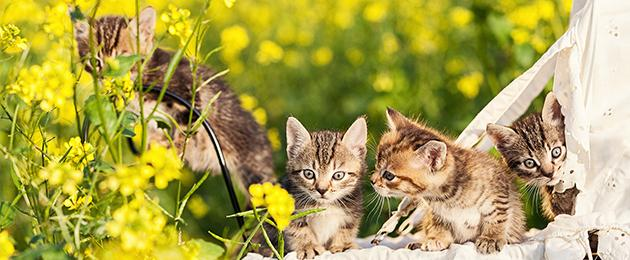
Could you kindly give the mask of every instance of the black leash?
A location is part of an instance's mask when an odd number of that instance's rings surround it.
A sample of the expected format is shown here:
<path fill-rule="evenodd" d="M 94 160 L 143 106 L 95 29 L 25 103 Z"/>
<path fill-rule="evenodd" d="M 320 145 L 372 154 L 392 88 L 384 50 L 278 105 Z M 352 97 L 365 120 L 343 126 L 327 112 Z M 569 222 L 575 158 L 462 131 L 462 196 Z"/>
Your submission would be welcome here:
<path fill-rule="evenodd" d="M 213 129 L 207 119 L 201 123 L 208 134 L 215 149 L 214 149 L 218 160 L 225 184 L 227 188 L 232 206 L 235 214 L 241 211 L 239 204 L 225 159 L 217 137 Z M 193 111 L 194 115 L 198 118 L 200 118 L 201 114 L 197 109 L 192 107 L 191 103 L 166 89 L 165 92 L 165 96 L 173 99 L 188 109 Z M 87 140 L 89 125 L 88 119 L 86 118 L 83 125 L 83 140 Z M 162 89 L 159 87 L 143 86 L 144 91 L 161 93 Z M 127 138 L 131 150 L 136 155 L 140 153 L 133 142 L 131 138 Z M 239 227 L 243 227 L 244 222 L 242 217 L 236 217 Z"/>

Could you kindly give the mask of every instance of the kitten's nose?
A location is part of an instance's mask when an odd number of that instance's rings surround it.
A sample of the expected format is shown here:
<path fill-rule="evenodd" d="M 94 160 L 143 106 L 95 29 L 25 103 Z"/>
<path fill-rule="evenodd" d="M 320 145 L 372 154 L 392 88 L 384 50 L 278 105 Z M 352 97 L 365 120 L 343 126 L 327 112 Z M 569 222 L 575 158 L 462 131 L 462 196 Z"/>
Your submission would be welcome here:
<path fill-rule="evenodd" d="M 316 188 L 316 189 L 321 196 L 323 196 L 325 194 L 327 190 L 325 189 L 320 188 Z"/>

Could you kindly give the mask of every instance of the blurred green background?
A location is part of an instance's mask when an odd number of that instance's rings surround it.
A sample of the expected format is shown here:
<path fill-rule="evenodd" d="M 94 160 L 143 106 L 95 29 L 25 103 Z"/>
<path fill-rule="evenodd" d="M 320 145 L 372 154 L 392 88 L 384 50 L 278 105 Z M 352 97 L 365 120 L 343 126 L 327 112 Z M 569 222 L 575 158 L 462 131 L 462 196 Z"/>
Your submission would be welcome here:
<path fill-rule="evenodd" d="M 284 175 L 284 126 L 288 115 L 296 116 L 309 129 L 346 129 L 359 115 L 367 115 L 370 130 L 368 164 L 373 165 L 373 151 L 380 135 L 385 130 L 384 111 L 388 105 L 409 116 L 418 117 L 429 125 L 455 137 L 500 90 L 532 64 L 566 29 L 571 0 L 439 0 L 350 0 L 336 1 L 314 0 L 237 0 L 233 7 L 227 8 L 223 1 L 213 1 L 207 16 L 211 25 L 203 43 L 203 50 L 207 52 L 219 46 L 223 49 L 209 59 L 209 65 L 217 71 L 230 69 L 227 79 L 234 90 L 241 95 L 243 106 L 254 114 L 259 123 L 266 127 L 275 151 L 274 155 L 278 175 Z M 209 238 L 207 230 L 227 235 L 237 229 L 234 221 L 224 219 L 231 211 L 221 177 L 217 176 L 208 180 L 190 203 L 185 218 L 187 223 L 186 230 L 191 236 Z M 59 1 L 22 0 L 0 2 L 0 23 L 13 23 L 19 26 L 32 46 L 29 61 L 39 62 L 50 48 L 48 38 L 55 28 L 46 21 L 56 13 L 50 8 Z M 376 231 L 389 215 L 388 203 L 366 205 L 361 235 L 367 235 Z M 103 0 L 98 14 L 134 14 L 134 1 Z M 0 200 L 12 200 L 15 194 L 4 164 L 0 158 Z M 184 0 L 171 3 L 190 10 L 193 18 L 204 12 L 202 1 Z M 177 47 L 177 39 L 165 36 L 163 23 L 158 18 L 159 47 Z M 158 194 L 167 209 L 174 207 L 175 186 Z M 528 224 L 532 227 L 544 227 L 545 223 L 537 212 L 529 207 Z M 168 8 L 169 1 L 149 0 L 140 4 L 154 6 L 160 14 Z M 60 121 L 58 134 L 67 136 L 76 135 L 74 128 L 64 128 Z M 4 121 L 0 126 L 0 143 L 6 142 L 7 125 Z M 189 187 L 199 175 L 189 174 L 183 181 Z M 89 9 L 95 1 L 79 1 L 72 1 Z M 366 201 L 374 197 L 366 179 Z M 539 110 L 542 104 L 539 98 L 530 110 Z M 398 204 L 391 200 L 391 210 Z"/>

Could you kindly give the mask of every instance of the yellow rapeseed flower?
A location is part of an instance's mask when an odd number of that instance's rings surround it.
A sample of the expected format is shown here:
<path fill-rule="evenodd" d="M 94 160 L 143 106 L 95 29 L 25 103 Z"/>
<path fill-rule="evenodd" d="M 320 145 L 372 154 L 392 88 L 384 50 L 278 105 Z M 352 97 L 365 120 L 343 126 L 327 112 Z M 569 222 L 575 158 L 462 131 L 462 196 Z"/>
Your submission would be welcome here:
<path fill-rule="evenodd" d="M 392 90 L 394 86 L 394 82 L 390 74 L 386 72 L 382 72 L 377 74 L 375 79 L 373 83 L 373 87 L 375 91 L 380 92 L 388 92 Z"/>
<path fill-rule="evenodd" d="M 3 230 L 5 231 L 0 232 L 0 260 L 3 260 L 8 259 L 15 253 L 15 249 L 12 241 L 7 230 Z"/>
<path fill-rule="evenodd" d="M 539 0 L 535 2 L 535 3 L 541 18 L 549 21 L 554 18 L 555 14 L 556 16 L 555 6 L 554 2 L 549 0 Z"/>
<path fill-rule="evenodd" d="M 464 27 L 468 25 L 472 20 L 474 15 L 471 11 L 463 7 L 458 7 L 451 8 L 449 15 L 450 20 L 455 26 L 456 27 Z"/>
<path fill-rule="evenodd" d="M 83 173 L 67 163 L 50 162 L 44 169 L 40 170 L 38 177 L 40 178 L 39 182 L 47 181 L 50 186 L 57 187 L 61 187 L 63 192 L 66 194 L 71 195 L 75 194 L 77 191 L 77 185 L 82 182 L 83 178 Z"/>
<path fill-rule="evenodd" d="M 122 249 L 126 251 L 133 251 L 140 252 L 152 250 L 155 243 L 162 238 L 162 233 L 167 221 L 166 217 L 162 213 L 162 212 L 153 205 L 145 201 L 144 196 L 138 196 L 128 203 L 115 210 L 112 215 L 112 220 L 106 224 L 106 229 L 109 235 L 116 239 L 120 239 Z"/>
<path fill-rule="evenodd" d="M 95 148 L 88 142 L 82 143 L 80 137 L 74 137 L 64 144 L 65 150 L 64 152 L 67 152 L 66 161 L 76 166 L 77 169 L 81 170 L 86 166 L 88 162 L 95 160 Z"/>
<path fill-rule="evenodd" d="M 465 76 L 459 79 L 457 83 L 457 87 L 460 92 L 466 97 L 470 99 L 475 98 L 479 92 L 480 86 L 483 82 L 484 77 L 481 72 L 476 71 Z"/>
<path fill-rule="evenodd" d="M 264 108 L 258 107 L 252 111 L 252 114 L 257 123 L 262 126 L 266 125 L 267 119 L 267 114 Z"/>
<path fill-rule="evenodd" d="M 237 1 L 235 0 L 224 0 L 224 3 L 227 8 L 231 8 L 234 4 Z"/>
<path fill-rule="evenodd" d="M 0 25 L 0 50 L 9 53 L 15 53 L 24 50 L 28 47 L 25 39 L 20 36 L 20 29 L 16 26 L 12 24 L 8 24 L 4 25 Z"/>
<path fill-rule="evenodd" d="M 516 28 L 510 32 L 510 35 L 516 44 L 523 44 L 527 43 L 530 39 L 530 35 L 529 31 L 520 28 Z"/>
<path fill-rule="evenodd" d="M 247 33 L 246 29 L 241 26 L 237 25 L 233 25 L 222 30 L 220 34 L 221 44 L 223 48 L 222 52 L 223 58 L 229 61 L 237 58 L 241 51 L 249 45 L 249 37 Z"/>
<path fill-rule="evenodd" d="M 327 47 L 320 47 L 313 52 L 311 59 L 314 65 L 319 66 L 323 66 L 327 65 L 332 61 L 333 57 L 333 53 L 331 49 Z"/>
<path fill-rule="evenodd" d="M 278 151 L 281 147 L 280 135 L 279 132 L 277 128 L 271 128 L 267 131 L 267 135 L 272 148 L 274 151 Z"/>
<path fill-rule="evenodd" d="M 356 48 L 353 47 L 346 50 L 345 55 L 348 60 L 352 65 L 357 66 L 361 65 L 364 61 L 364 55 L 362 51 L 360 49 Z"/>
<path fill-rule="evenodd" d="M 92 196 L 87 195 L 78 197 L 78 193 L 74 193 L 68 198 L 62 204 L 70 210 L 74 210 L 80 208 L 81 206 L 88 205 L 93 202 L 92 201 Z"/>
<path fill-rule="evenodd" d="M 45 9 L 46 17 L 46 21 L 43 27 L 44 31 L 49 34 L 50 37 L 60 37 L 71 31 L 71 25 L 70 18 L 68 14 L 68 5 L 63 1 L 59 1 L 51 6 L 47 6 Z"/>
<path fill-rule="evenodd" d="M 241 104 L 242 108 L 248 111 L 253 111 L 251 110 L 255 109 L 258 104 L 258 103 L 257 99 L 253 96 L 248 94 L 241 94 L 239 97 Z"/>
<path fill-rule="evenodd" d="M 181 169 L 183 164 L 178 155 L 176 150 L 172 148 L 168 149 L 166 147 L 153 143 L 148 151 L 142 154 L 140 160 L 141 164 L 147 165 L 152 167 L 154 171 L 155 185 L 158 189 L 164 189 L 168 186 L 168 182 L 174 179 L 179 179 L 181 176 Z"/>
<path fill-rule="evenodd" d="M 127 196 L 142 192 L 148 187 L 150 179 L 154 174 L 154 171 L 152 167 L 145 165 L 135 165 L 137 166 L 130 167 L 122 166 L 116 167 L 116 172 L 107 178 L 100 184 L 102 189 L 108 189 L 114 191 L 118 190 L 122 195 Z"/>
<path fill-rule="evenodd" d="M 198 219 L 202 218 L 207 215 L 208 211 L 209 213 L 209 208 L 201 196 L 197 195 L 193 195 L 188 203 L 188 208 L 194 217 Z"/>
<path fill-rule="evenodd" d="M 283 230 L 290 224 L 290 217 L 293 213 L 295 209 L 294 200 L 290 194 L 278 184 L 274 185 L 268 182 L 261 184 L 253 184 L 249 186 L 249 192 L 251 196 L 251 201 L 254 207 L 267 207 L 268 212 L 271 216 L 276 224 L 279 230 Z"/>
<path fill-rule="evenodd" d="M 511 12 L 507 14 L 507 18 L 515 25 L 520 27 L 524 27 L 532 30 L 536 28 L 538 24 L 539 18 L 540 20 L 540 15 L 536 6 L 532 5 L 526 5 L 517 8 Z"/>
<path fill-rule="evenodd" d="M 39 107 L 44 111 L 49 112 L 54 108 L 66 105 L 73 94 L 74 77 L 66 63 L 50 61 L 46 61 L 41 65 L 34 65 L 24 69 L 20 70 L 17 81 L 7 87 L 9 92 L 16 95 L 26 103 L 30 105 L 34 102 L 39 102 Z"/>
<path fill-rule="evenodd" d="M 105 77 L 102 82 L 103 82 L 103 86 L 102 90 L 104 94 L 110 96 L 113 101 L 114 101 L 115 107 L 118 111 L 122 111 L 127 103 L 135 98 L 134 84 L 131 79 L 131 75 L 132 74 L 128 73 L 121 77 Z M 116 65 L 109 61 L 110 66 Z"/>
<path fill-rule="evenodd" d="M 167 30 L 169 34 L 178 38 L 180 46 L 183 46 L 191 35 L 193 31 L 192 27 L 192 23 L 189 18 L 191 14 L 189 10 L 177 7 L 169 3 L 168 11 L 162 14 L 160 18 L 165 23 Z"/>
<path fill-rule="evenodd" d="M 284 51 L 281 46 L 270 40 L 266 40 L 260 43 L 259 49 L 256 55 L 256 61 L 262 65 L 266 65 L 280 61 L 284 55 Z"/>
<path fill-rule="evenodd" d="M 363 15 L 364 19 L 370 22 L 379 22 L 383 20 L 386 16 L 388 10 L 387 1 L 376 1 L 371 3 L 366 6 L 363 12 Z"/>

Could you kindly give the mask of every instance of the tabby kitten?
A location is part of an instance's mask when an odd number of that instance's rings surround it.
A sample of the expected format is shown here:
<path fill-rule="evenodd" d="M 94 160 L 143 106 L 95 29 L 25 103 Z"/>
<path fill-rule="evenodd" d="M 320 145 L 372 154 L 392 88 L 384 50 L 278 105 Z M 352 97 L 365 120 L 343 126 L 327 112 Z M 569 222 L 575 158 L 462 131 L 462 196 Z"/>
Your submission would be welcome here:
<path fill-rule="evenodd" d="M 297 119 L 290 117 L 287 122 L 286 130 L 287 136 L 287 175 L 283 184 L 296 200 L 296 210 L 300 211 L 314 208 L 322 208 L 326 210 L 292 222 L 285 232 L 287 236 L 288 247 L 297 252 L 298 259 L 310 259 L 328 250 L 334 253 L 357 247 L 353 242 L 357 235 L 362 213 L 362 199 L 361 180 L 366 168 L 365 160 L 366 152 L 367 129 L 366 120 L 361 117 L 356 120 L 346 132 L 320 131 L 309 133 Z"/>
<path fill-rule="evenodd" d="M 429 251 L 439 251 L 447 248 L 453 243 L 464 243 L 473 240 L 479 253 L 486 254 L 499 252 L 506 243 L 519 243 L 525 230 L 523 210 L 520 198 L 508 169 L 500 162 L 485 153 L 459 147 L 451 142 L 447 137 L 426 126 L 408 119 L 394 109 L 387 109 L 387 117 L 390 130 L 383 135 L 378 146 L 375 171 L 371 178 L 371 182 L 376 191 L 382 196 L 409 197 L 417 201 L 424 200 L 428 203 L 429 208 L 422 221 L 419 241 L 408 245 L 410 249 L 418 248 Z"/>
<path fill-rule="evenodd" d="M 526 181 L 528 185 L 533 185 L 538 188 L 542 199 L 542 207 L 543 213 L 548 219 L 553 220 L 557 214 L 574 214 L 575 199 L 579 191 L 575 186 L 562 193 L 553 193 L 553 186 L 559 182 L 559 178 L 556 174 L 564 162 L 566 155 L 566 150 L 564 132 L 564 118 L 561 112 L 561 108 L 554 94 L 550 92 L 546 97 L 542 113 L 534 113 L 515 122 L 509 127 L 492 124 L 487 125 L 487 133 L 513 172 Z"/>
<path fill-rule="evenodd" d="M 273 169 L 270 145 L 264 130 L 256 122 L 250 113 L 243 110 L 236 95 L 223 80 L 214 80 L 208 84 L 199 88 L 195 98 L 195 107 L 201 111 L 216 93 L 220 93 L 219 97 L 212 105 L 212 111 L 208 119 L 213 126 L 225 155 L 229 168 L 238 175 L 241 188 L 249 186 L 249 184 L 275 180 Z M 152 6 L 142 9 L 138 20 L 119 16 L 105 16 L 88 22 L 79 20 L 74 22 L 74 31 L 80 56 L 85 62 L 87 71 L 103 69 L 103 61 L 110 57 L 138 54 L 147 62 L 142 71 L 142 82 L 144 86 L 155 84 L 160 87 L 164 79 L 168 65 L 173 56 L 172 52 L 153 47 L 156 13 Z M 185 159 L 194 171 L 203 171 L 209 168 L 218 173 L 219 168 L 213 145 L 205 131 L 199 131 L 188 141 Z M 195 76 L 199 82 L 203 82 L 213 76 L 215 72 L 202 65 L 194 76 L 192 72 L 190 61 L 183 57 L 178 65 L 167 89 L 187 100 L 192 100 L 191 88 Z M 158 107 L 158 112 L 154 116 L 167 118 L 159 113 L 168 114 L 176 120 L 180 127 L 186 129 L 188 121 L 189 111 L 173 100 L 164 98 Z M 149 139 L 169 146 L 167 138 L 157 126 L 156 122 L 152 120 L 149 125 Z M 144 109 L 146 117 L 156 105 L 157 94 L 148 92 L 144 97 Z M 178 131 L 173 137 L 174 144 L 181 151 L 185 140 L 184 135 Z M 96 49 L 96 69 L 89 62 L 90 52 L 90 41 Z M 135 101 L 129 105 L 132 112 L 139 113 L 139 102 Z M 136 51 L 136 37 L 140 37 L 140 48 Z M 132 71 L 132 78 L 138 78 L 136 67 Z M 90 26 L 93 34 L 90 40 Z"/>

